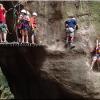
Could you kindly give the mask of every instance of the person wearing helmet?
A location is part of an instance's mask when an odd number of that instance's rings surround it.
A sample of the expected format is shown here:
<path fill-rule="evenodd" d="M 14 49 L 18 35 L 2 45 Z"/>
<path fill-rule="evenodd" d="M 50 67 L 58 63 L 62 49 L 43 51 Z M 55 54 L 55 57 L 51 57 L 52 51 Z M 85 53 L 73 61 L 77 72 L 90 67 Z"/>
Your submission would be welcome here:
<path fill-rule="evenodd" d="M 22 9 L 21 12 L 22 13 L 26 14 L 26 10 L 24 9 Z"/>
<path fill-rule="evenodd" d="M 7 42 L 7 38 L 6 40 L 7 35 L 8 27 L 7 29 L 6 18 L 6 12 L 7 12 L 4 7 L 3 4 L 0 4 L 0 42 Z"/>
<path fill-rule="evenodd" d="M 94 51 L 93 49 L 91 53 L 93 54 L 91 66 L 91 71 L 96 61 L 99 62 L 100 62 L 100 41 L 99 44 L 97 39 L 97 43 L 95 48 Z"/>
<path fill-rule="evenodd" d="M 36 33 L 37 27 L 37 14 L 38 13 L 34 12 L 32 14 L 32 18 L 31 16 L 30 21 L 31 33 L 32 33 L 31 38 L 33 45 L 35 42 Z"/>
<path fill-rule="evenodd" d="M 66 41 L 66 45 L 68 45 L 69 44 L 71 48 L 75 47 L 73 43 L 74 41 L 74 37 L 77 24 L 76 18 L 75 18 L 72 16 L 71 15 L 67 21 L 65 21 L 65 22 L 66 36 L 67 34 Z"/>
<path fill-rule="evenodd" d="M 24 43 L 26 42 L 27 44 L 29 42 L 28 37 L 29 27 L 29 23 L 30 19 L 28 13 L 27 15 L 28 10 L 27 12 L 24 8 L 22 11 L 21 9 L 21 13 L 18 19 L 18 23 L 19 23 L 18 27 L 20 30 L 21 35 L 22 39 L 21 37 L 21 42 Z M 26 41 L 25 42 L 25 40 L 26 40 Z"/>

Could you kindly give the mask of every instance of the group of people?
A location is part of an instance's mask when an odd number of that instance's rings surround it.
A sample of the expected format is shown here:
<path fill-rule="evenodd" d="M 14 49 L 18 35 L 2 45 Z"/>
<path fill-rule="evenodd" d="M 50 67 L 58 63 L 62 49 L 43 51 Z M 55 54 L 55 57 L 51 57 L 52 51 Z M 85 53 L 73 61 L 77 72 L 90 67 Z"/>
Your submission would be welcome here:
<path fill-rule="evenodd" d="M 36 34 L 37 24 L 37 13 L 35 12 L 33 12 L 31 18 L 30 15 L 29 11 L 28 11 L 24 9 L 23 8 L 20 12 L 20 14 L 18 14 L 16 28 L 17 29 L 18 41 L 22 43 L 28 43 L 29 41 L 29 35 L 30 31 L 32 33 L 31 38 L 32 43 L 34 44 L 34 38 Z M 74 41 L 75 30 L 79 29 L 78 28 L 77 22 L 76 18 L 75 18 L 72 16 L 70 16 L 69 20 L 66 21 L 65 24 L 67 36 L 66 39 L 66 45 L 68 45 L 68 43 L 71 47 L 75 47 L 73 43 Z M 7 12 L 2 4 L 0 4 L 0 34 L 1 32 L 0 37 L 0 42 L 4 42 L 8 41 L 6 39 L 8 28 L 7 29 L 6 18 L 6 12 Z"/>
<path fill-rule="evenodd" d="M 36 36 L 37 22 L 37 13 L 35 12 L 33 12 L 31 18 L 30 15 L 29 11 L 28 11 L 24 9 L 23 8 L 20 12 L 20 13 L 17 18 L 17 22 L 16 27 L 18 38 L 18 42 L 25 43 L 29 43 L 29 32 L 31 32 L 31 40 L 33 44 L 35 43 L 34 40 L 35 34 Z M 7 38 L 6 40 L 8 30 L 6 22 L 6 12 L 7 12 L 3 5 L 4 4 L 0 4 L 0 43 L 5 42 L 7 42 Z"/>
<path fill-rule="evenodd" d="M 18 41 L 22 43 L 29 43 L 29 34 L 30 30 L 32 34 L 31 35 L 31 40 L 33 44 L 35 43 L 34 40 L 35 34 L 36 36 L 37 24 L 37 13 L 35 12 L 33 12 L 31 18 L 30 15 L 29 11 L 28 11 L 24 9 L 23 8 L 20 12 L 20 15 L 19 13 L 17 22 L 16 26 L 18 35 Z M 74 42 L 75 32 L 78 28 L 78 26 L 76 18 L 74 16 L 70 16 L 68 20 L 65 21 L 65 24 L 66 34 L 67 32 L 66 37 L 66 43 L 65 43 L 68 47 L 68 45 L 72 48 L 74 48 L 75 47 Z M 6 22 L 6 12 L 7 12 L 3 5 L 4 4 L 0 4 L 0 43 L 3 42 L 7 42 L 7 38 L 6 40 L 8 30 Z M 95 62 L 98 60 L 100 61 L 100 43 L 97 43 L 96 49 L 93 51 L 95 51 L 91 65 L 91 70 L 92 68 L 93 67 Z"/>
<path fill-rule="evenodd" d="M 37 22 L 37 13 L 35 12 L 32 13 L 32 17 L 29 16 L 30 13 L 28 13 L 30 12 L 24 9 L 22 9 L 20 14 L 18 18 L 18 19 L 17 23 L 18 21 L 17 26 L 18 34 L 20 35 L 19 42 L 25 43 L 29 43 L 29 32 L 31 32 L 32 33 L 31 38 L 33 45 L 35 43 L 34 40 L 35 34 L 36 36 Z"/>
<path fill-rule="evenodd" d="M 78 28 L 78 26 L 76 18 L 74 16 L 70 16 L 68 20 L 66 21 L 65 22 L 66 36 L 66 43 L 67 47 L 68 45 L 72 48 L 74 48 L 75 47 L 74 42 L 75 32 Z M 91 71 L 92 70 L 95 63 L 96 62 L 100 62 L 100 43 L 97 39 L 96 42 L 96 46 L 93 50 L 89 51 L 93 54 L 92 56 L 92 60 L 90 66 Z"/>

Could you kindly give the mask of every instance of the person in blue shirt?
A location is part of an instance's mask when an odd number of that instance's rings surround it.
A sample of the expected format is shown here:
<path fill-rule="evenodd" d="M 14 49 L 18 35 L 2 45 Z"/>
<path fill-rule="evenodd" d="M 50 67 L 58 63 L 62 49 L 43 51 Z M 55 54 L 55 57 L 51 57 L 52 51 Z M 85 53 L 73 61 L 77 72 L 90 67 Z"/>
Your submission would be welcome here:
<path fill-rule="evenodd" d="M 76 27 L 78 30 L 78 26 L 77 23 L 76 18 L 73 17 L 73 16 L 69 16 L 71 17 L 66 21 L 65 22 L 65 26 L 67 35 L 66 42 L 66 46 L 68 43 L 71 47 L 75 47 L 73 43 L 74 42 L 74 38 Z"/>

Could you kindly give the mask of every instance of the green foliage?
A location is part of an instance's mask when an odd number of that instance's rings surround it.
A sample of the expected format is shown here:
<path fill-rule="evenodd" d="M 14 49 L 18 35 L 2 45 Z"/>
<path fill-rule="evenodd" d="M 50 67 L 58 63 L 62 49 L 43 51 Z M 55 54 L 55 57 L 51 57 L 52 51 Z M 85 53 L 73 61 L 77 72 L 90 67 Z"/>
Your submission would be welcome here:
<path fill-rule="evenodd" d="M 100 22 L 100 1 L 91 1 L 90 6 L 90 10 L 91 8 L 92 15 L 95 20 L 96 21 Z"/>
<path fill-rule="evenodd" d="M 0 99 L 14 99 L 14 97 L 12 93 L 11 92 L 6 79 L 1 70 L 0 68 Z"/>
<path fill-rule="evenodd" d="M 92 14 L 91 15 L 92 21 L 90 21 L 94 24 L 96 31 L 97 36 L 99 36 L 100 34 L 99 35 L 100 29 L 100 1 L 90 1 L 89 8 Z"/>

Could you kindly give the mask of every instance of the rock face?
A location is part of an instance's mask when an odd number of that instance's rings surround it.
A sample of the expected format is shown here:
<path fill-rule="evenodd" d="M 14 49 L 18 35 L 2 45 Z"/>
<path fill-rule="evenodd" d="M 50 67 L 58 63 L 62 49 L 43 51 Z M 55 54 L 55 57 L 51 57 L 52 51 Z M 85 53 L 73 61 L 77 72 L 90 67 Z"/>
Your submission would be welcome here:
<path fill-rule="evenodd" d="M 47 47 L 41 46 L 39 47 L 37 46 L 33 48 L 17 47 L 11 48 L 13 47 L 6 47 L 0 48 L 0 62 L 3 72 L 6 76 L 10 87 L 12 92 L 15 96 L 15 98 L 19 98 L 24 99 L 28 98 L 33 99 L 42 99 L 46 98 L 51 99 L 57 99 L 64 98 L 69 99 L 67 98 L 74 99 L 85 99 L 87 98 L 91 100 L 96 98 L 100 99 L 100 80 L 99 82 L 100 73 L 98 73 L 94 71 L 90 71 L 91 56 L 90 55 L 90 48 L 93 48 L 94 42 L 97 35 L 95 30 L 94 23 L 91 23 L 92 17 L 94 16 L 90 16 L 90 10 L 89 8 L 91 3 L 89 2 L 81 2 L 75 3 L 77 2 L 54 1 L 50 2 L 50 1 L 36 1 L 32 2 L 22 3 L 26 8 L 30 10 L 30 12 L 35 11 L 38 13 L 39 30 L 38 31 L 38 39 L 40 43 L 45 45 Z M 64 27 L 64 22 L 68 16 L 72 15 L 72 14 L 76 15 L 79 25 L 79 29 L 76 34 L 75 37 L 75 43 L 76 47 L 73 49 L 65 48 L 64 45 L 64 38 L 65 34 Z M 94 68 L 95 70 L 95 65 Z"/>

